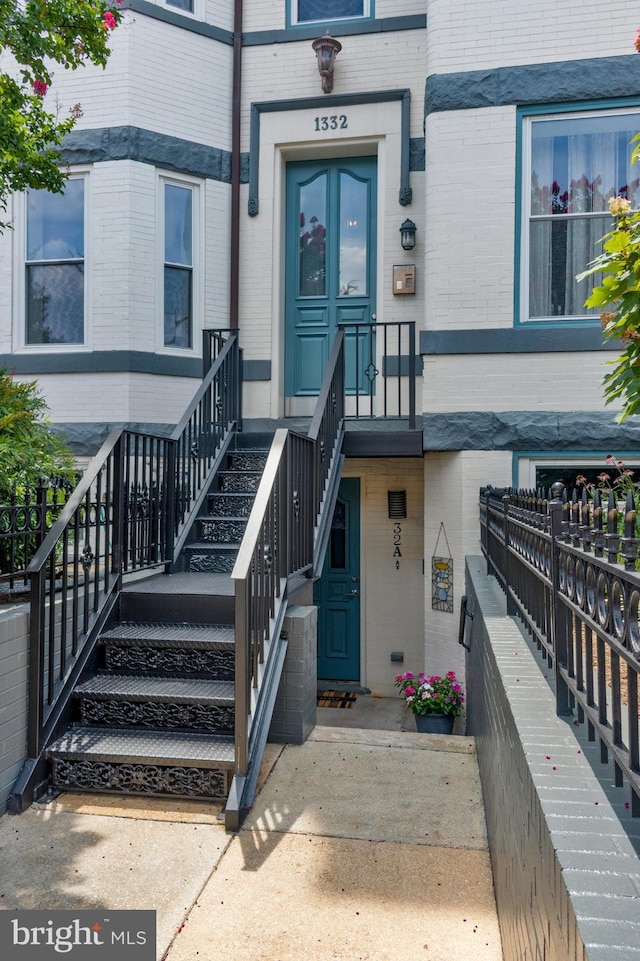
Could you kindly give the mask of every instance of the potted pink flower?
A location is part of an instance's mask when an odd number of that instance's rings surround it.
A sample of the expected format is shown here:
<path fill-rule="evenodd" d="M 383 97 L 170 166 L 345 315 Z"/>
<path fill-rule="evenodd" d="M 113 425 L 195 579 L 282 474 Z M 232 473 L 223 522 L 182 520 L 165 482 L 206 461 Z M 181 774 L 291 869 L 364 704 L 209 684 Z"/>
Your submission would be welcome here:
<path fill-rule="evenodd" d="M 433 733 L 451 733 L 454 720 L 462 711 L 464 700 L 464 693 L 454 671 L 449 671 L 445 676 L 427 675 L 423 672 L 416 674 L 409 671 L 403 674 L 396 675 L 395 684 L 401 691 L 408 706 L 414 715 L 417 730 L 421 732 L 426 731 Z"/>

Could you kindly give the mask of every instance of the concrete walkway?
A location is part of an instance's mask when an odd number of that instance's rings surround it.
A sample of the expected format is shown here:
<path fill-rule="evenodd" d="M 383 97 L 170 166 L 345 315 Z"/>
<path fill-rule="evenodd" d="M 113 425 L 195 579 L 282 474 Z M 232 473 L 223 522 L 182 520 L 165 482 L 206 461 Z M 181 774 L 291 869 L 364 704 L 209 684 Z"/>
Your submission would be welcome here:
<path fill-rule="evenodd" d="M 320 726 L 303 746 L 269 747 L 256 804 L 238 836 L 226 835 L 215 804 L 68 794 L 48 804 L 32 806 L 23 816 L 0 818 L 0 909 L 33 908 L 143 908 L 157 910 L 157 957 L 173 961 L 402 961 L 416 957 L 429 961 L 498 961 L 502 960 L 475 750 L 472 739 L 350 727 Z"/>

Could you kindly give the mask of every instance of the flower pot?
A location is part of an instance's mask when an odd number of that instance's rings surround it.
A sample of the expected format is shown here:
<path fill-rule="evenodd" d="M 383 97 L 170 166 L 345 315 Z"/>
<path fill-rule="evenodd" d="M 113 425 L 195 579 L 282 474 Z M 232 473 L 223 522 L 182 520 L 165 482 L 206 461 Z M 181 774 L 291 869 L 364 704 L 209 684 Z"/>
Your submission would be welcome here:
<path fill-rule="evenodd" d="M 423 715 L 414 714 L 417 731 L 421 733 L 452 734 L 454 715 L 449 715 L 433 713 L 429 714 Z"/>

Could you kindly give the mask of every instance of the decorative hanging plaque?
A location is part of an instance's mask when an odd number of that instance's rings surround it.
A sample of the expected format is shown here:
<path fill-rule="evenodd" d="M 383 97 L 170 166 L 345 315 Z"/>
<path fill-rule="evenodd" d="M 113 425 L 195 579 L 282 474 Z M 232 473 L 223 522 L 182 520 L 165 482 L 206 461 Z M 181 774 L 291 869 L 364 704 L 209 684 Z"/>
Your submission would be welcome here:
<path fill-rule="evenodd" d="M 446 533 L 443 522 L 441 522 L 434 553 L 432 560 L 432 608 L 438 610 L 449 613 L 453 613 L 453 560 L 451 556 L 439 556 L 437 551 L 441 533 L 444 537 L 448 554 L 451 554 Z"/>

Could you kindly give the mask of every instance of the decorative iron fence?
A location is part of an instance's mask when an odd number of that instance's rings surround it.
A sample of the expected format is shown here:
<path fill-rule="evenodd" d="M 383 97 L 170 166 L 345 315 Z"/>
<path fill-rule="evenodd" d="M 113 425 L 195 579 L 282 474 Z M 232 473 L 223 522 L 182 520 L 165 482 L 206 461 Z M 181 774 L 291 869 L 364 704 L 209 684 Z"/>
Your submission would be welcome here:
<path fill-rule="evenodd" d="M 26 571 L 31 559 L 64 506 L 80 477 L 79 473 L 73 477 L 60 476 L 41 480 L 35 487 L 14 488 L 7 502 L 0 504 L 0 583 L 10 598 L 12 591 L 28 590 L 29 582 Z M 3 595 L 0 591 L 0 601 Z"/>
<path fill-rule="evenodd" d="M 394 322 L 384 323 L 375 321 L 371 323 L 340 323 L 340 327 L 344 332 L 345 391 L 347 399 L 344 416 L 352 419 L 375 418 L 394 418 L 408 420 L 411 430 L 416 427 L 416 373 L 417 367 L 415 322 Z"/>
<path fill-rule="evenodd" d="M 637 518 L 631 493 L 621 509 L 611 494 L 605 507 L 598 491 L 592 503 L 585 496 L 568 501 L 563 483 L 552 484 L 550 499 L 542 493 L 484 488 L 480 494 L 481 545 L 490 573 L 498 579 L 506 593 L 508 613 L 521 617 L 550 667 L 554 669 L 558 715 L 574 716 L 577 724 L 587 723 L 588 740 L 599 742 L 601 762 L 612 760 L 616 786 L 622 787 L 626 778 L 631 790 L 630 806 L 633 817 L 640 817 L 640 781 L 638 675 L 640 671 L 640 573 L 636 570 L 639 544 Z"/>

